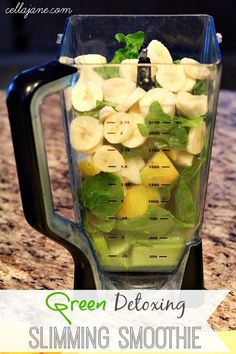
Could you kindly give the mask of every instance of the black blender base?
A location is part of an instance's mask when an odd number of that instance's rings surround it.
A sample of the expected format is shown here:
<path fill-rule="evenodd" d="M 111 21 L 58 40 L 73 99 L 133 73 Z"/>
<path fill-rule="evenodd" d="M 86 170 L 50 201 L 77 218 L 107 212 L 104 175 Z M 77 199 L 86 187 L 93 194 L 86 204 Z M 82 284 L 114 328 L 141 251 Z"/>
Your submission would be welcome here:
<path fill-rule="evenodd" d="M 203 270 L 202 247 L 202 243 L 197 244 L 199 245 L 193 246 L 192 245 L 189 255 L 184 275 L 181 290 L 201 290 L 204 288 L 203 275 Z M 74 252 L 73 256 L 75 264 L 74 281 L 74 290 L 92 290 L 96 289 L 92 272 L 90 265 L 86 257 L 80 253 Z M 141 274 L 136 274 L 137 277 Z"/>
<path fill-rule="evenodd" d="M 195 246 L 192 246 L 189 255 L 184 275 L 181 289 L 184 290 L 203 290 L 204 288 L 203 267 L 202 246 L 202 242 Z"/>

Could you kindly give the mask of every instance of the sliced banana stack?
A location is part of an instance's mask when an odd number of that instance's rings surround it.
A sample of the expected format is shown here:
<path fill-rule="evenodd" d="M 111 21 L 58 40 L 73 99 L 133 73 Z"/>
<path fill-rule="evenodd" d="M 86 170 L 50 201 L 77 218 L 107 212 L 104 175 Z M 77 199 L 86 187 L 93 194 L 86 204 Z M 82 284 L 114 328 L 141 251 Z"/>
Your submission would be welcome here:
<path fill-rule="evenodd" d="M 125 164 L 122 167 L 118 174 L 122 177 L 124 177 L 130 182 L 134 184 L 141 184 L 140 171 L 139 165 L 135 158 L 131 158 L 127 160 L 125 160 Z"/>
<path fill-rule="evenodd" d="M 183 67 L 180 65 L 174 64 L 170 64 L 168 65 L 160 65 L 158 66 L 158 70 L 156 75 L 156 79 L 159 84 L 164 88 L 170 91 L 175 92 L 179 91 L 185 84 L 186 82 L 186 76 Z"/>
<path fill-rule="evenodd" d="M 195 155 L 200 154 L 204 146 L 206 133 L 206 126 L 205 122 L 201 122 L 198 127 L 194 128 L 190 128 L 189 132 L 188 137 L 187 151 L 190 153 Z"/>
<path fill-rule="evenodd" d="M 81 81 L 79 80 L 72 88 L 72 104 L 74 108 L 78 111 L 83 112 L 87 112 L 95 108 L 96 106 L 96 101 L 98 100 L 102 101 L 103 99 L 103 93 L 102 89 L 100 85 L 92 81 Z"/>
<path fill-rule="evenodd" d="M 176 107 L 179 113 L 184 115 L 189 118 L 193 118 L 199 116 L 203 116 L 207 113 L 208 109 L 208 99 L 206 95 L 193 95 L 187 92 L 179 92 L 176 96 Z"/>
<path fill-rule="evenodd" d="M 71 144 L 74 149 L 84 153 L 89 153 L 98 147 L 103 143 L 103 125 L 96 119 L 92 117 L 88 116 L 79 116 L 72 121 L 70 125 L 70 140 Z"/>
<path fill-rule="evenodd" d="M 194 79 L 203 80 L 210 76 L 210 71 L 208 67 L 206 65 L 202 64 L 201 64 L 197 61 L 191 58 L 186 58 L 181 59 L 180 64 L 188 64 L 183 66 L 186 74 L 192 78 Z"/>
<path fill-rule="evenodd" d="M 111 79 L 105 80 L 102 86 L 103 91 L 105 100 L 108 101 L 119 104 L 127 98 L 135 89 L 136 88 L 136 84 L 132 81 L 124 78 L 113 78 Z"/>
<path fill-rule="evenodd" d="M 95 153 L 93 159 L 94 166 L 100 170 L 104 172 L 111 172 L 109 173 L 121 171 L 122 166 L 126 165 L 125 164 L 125 161 L 123 157 L 117 149 L 110 145 L 104 145 L 98 149 Z"/>
<path fill-rule="evenodd" d="M 143 96 L 139 102 L 140 111 L 141 113 L 144 117 L 148 114 L 150 105 L 154 102 L 157 101 L 161 106 L 164 112 L 168 114 L 173 117 L 175 113 L 175 103 L 176 103 L 175 99 L 175 95 L 171 92 L 163 88 L 155 88 L 150 90 Z"/>
<path fill-rule="evenodd" d="M 122 143 L 125 147 L 132 148 L 133 148 L 137 147 L 141 145 L 145 142 L 147 138 L 143 137 L 138 128 L 138 124 L 144 124 L 144 117 L 141 115 L 137 113 L 129 113 L 129 119 L 131 120 L 132 124 L 132 133 L 130 137 Z"/>
<path fill-rule="evenodd" d="M 169 51 L 160 41 L 156 40 L 152 40 L 147 47 L 148 56 L 150 59 L 152 64 L 157 64 L 164 63 L 162 64 L 172 63 L 173 61 Z"/>
<path fill-rule="evenodd" d="M 130 138 L 133 132 L 134 126 L 131 119 L 131 115 L 127 113 L 119 112 L 118 112 L 111 115 L 107 118 L 105 119 L 104 124 L 104 136 L 107 141 L 113 144 L 115 144 L 122 143 Z"/>
<path fill-rule="evenodd" d="M 137 87 L 129 96 L 116 107 L 116 110 L 120 112 L 125 112 L 127 111 L 137 102 L 146 94 L 146 91 L 139 87 Z"/>

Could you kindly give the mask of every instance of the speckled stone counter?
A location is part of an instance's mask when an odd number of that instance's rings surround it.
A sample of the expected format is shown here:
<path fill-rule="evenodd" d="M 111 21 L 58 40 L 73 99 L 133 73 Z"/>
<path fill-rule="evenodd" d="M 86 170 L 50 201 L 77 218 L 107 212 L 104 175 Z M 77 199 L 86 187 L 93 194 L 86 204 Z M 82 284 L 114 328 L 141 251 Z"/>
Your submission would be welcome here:
<path fill-rule="evenodd" d="M 205 285 L 206 289 L 230 289 L 230 293 L 211 318 L 210 323 L 215 330 L 236 329 L 236 92 L 221 91 L 220 96 L 211 167 L 207 197 L 203 231 L 204 270 Z M 23 215 L 16 172 L 13 152 L 5 102 L 5 93 L 1 91 L 0 96 L 0 237 L 0 289 L 70 289 L 73 285 L 73 263 L 70 254 L 63 248 L 32 229 L 26 222 Z M 69 183 L 68 170 L 60 112 L 59 99 L 57 95 L 45 100 L 43 111 L 46 144 L 54 199 L 57 211 L 66 216 L 73 219 L 73 211 Z"/>

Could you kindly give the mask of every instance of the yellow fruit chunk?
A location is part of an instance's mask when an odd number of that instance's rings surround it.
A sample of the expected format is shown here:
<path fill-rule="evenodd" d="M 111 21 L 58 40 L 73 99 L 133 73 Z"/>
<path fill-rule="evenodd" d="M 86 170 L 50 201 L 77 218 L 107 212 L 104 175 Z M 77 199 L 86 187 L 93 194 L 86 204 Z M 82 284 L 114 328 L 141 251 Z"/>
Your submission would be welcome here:
<path fill-rule="evenodd" d="M 186 151 L 182 150 L 171 150 L 167 152 L 166 151 L 167 156 L 177 165 L 183 167 L 188 167 L 192 166 L 193 160 L 194 155 Z"/>
<path fill-rule="evenodd" d="M 140 217 L 144 215 L 147 211 L 150 205 L 160 205 L 161 200 L 160 191 L 156 188 L 147 187 L 142 185 L 137 185 L 139 186 L 134 186 L 126 190 L 126 194 L 122 205 L 119 211 L 118 210 L 117 218 L 121 219 L 128 218 L 126 219 Z"/>
<path fill-rule="evenodd" d="M 158 151 L 153 157 L 146 165 L 142 170 L 140 175 L 142 183 L 146 186 L 159 186 L 168 185 L 172 183 L 179 175 L 178 171 L 176 169 L 172 163 L 163 151 Z"/>
<path fill-rule="evenodd" d="M 88 156 L 87 158 L 78 163 L 78 168 L 82 175 L 83 176 L 85 177 L 94 176 L 101 172 L 94 164 L 93 161 L 92 156 Z"/>

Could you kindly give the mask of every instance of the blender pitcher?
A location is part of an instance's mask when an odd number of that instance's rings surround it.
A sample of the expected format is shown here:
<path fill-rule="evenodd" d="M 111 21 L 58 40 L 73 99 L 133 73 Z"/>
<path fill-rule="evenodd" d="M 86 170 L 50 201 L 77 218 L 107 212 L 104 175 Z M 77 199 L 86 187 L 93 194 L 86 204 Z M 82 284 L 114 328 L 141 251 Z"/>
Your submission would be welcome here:
<path fill-rule="evenodd" d="M 97 16 L 77 15 L 68 18 L 56 61 L 24 71 L 14 79 L 9 87 L 7 101 L 20 187 L 25 217 L 32 227 L 64 246 L 71 252 L 75 263 L 75 289 L 132 289 L 136 288 L 155 289 L 199 289 L 203 288 L 201 237 L 201 230 L 219 88 L 221 69 L 221 57 L 213 20 L 209 15 L 141 16 Z M 47 96 L 60 91 L 72 193 L 74 202 L 75 222 L 70 221 L 54 212 L 40 114 L 40 103 Z"/>

